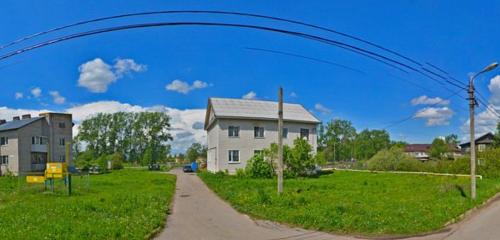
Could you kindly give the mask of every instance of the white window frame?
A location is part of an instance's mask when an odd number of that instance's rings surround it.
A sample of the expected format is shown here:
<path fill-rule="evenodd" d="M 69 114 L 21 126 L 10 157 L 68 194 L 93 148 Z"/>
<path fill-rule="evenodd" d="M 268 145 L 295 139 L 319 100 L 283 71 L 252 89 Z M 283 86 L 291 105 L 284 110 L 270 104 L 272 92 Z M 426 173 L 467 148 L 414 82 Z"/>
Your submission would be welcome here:
<path fill-rule="evenodd" d="M 240 151 L 238 150 L 228 150 L 228 163 L 232 164 L 239 163 L 240 163 Z M 237 159 L 238 157 L 237 161 L 234 161 L 234 155 L 232 155 L 236 152 L 237 154 Z"/>
<path fill-rule="evenodd" d="M 254 128 L 254 138 L 260 139 L 265 138 L 265 129 L 264 127 L 256 126 Z M 256 136 L 261 134 L 256 134 L 258 133 L 262 133 L 262 136 Z M 259 130 L 263 129 L 262 130 L 262 131 Z"/>
<path fill-rule="evenodd" d="M 238 138 L 239 136 L 240 129 L 239 126 L 229 126 L 228 129 L 228 137 L 233 138 Z M 233 129 L 233 131 L 230 130 Z M 232 136 L 231 134 L 232 132 Z"/>

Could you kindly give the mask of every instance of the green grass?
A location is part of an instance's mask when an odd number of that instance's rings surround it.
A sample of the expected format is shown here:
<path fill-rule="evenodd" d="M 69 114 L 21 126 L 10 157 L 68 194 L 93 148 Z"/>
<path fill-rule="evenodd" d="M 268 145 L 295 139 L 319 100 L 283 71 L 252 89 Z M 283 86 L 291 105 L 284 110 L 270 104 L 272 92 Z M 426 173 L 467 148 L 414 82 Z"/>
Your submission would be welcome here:
<path fill-rule="evenodd" d="M 276 181 L 269 179 L 250 179 L 218 174 L 200 173 L 199 175 L 210 188 L 239 211 L 248 214 L 253 217 L 285 223 L 306 228 L 345 234 L 358 234 L 370 236 L 403 235 L 421 233 L 436 230 L 442 227 L 448 222 L 489 198 L 500 191 L 500 179 L 486 179 L 478 181 L 478 199 L 474 202 L 469 199 L 469 183 L 468 178 L 414 175 L 402 175 L 386 173 L 367 173 L 338 171 L 332 174 L 322 176 L 318 178 L 296 179 L 286 179 L 284 185 L 284 193 L 281 197 L 276 194 Z"/>
<path fill-rule="evenodd" d="M 89 178 L 73 177 L 73 195 L 68 197 L 64 190 L 63 185 L 59 180 L 55 193 L 44 192 L 43 185 L 27 185 L 22 178 L 0 177 L 0 233 L 1 239 L 142 239 L 147 238 L 163 227 L 175 187 L 175 176 L 167 174 L 138 170 L 126 169 L 102 175 L 93 175 Z"/>

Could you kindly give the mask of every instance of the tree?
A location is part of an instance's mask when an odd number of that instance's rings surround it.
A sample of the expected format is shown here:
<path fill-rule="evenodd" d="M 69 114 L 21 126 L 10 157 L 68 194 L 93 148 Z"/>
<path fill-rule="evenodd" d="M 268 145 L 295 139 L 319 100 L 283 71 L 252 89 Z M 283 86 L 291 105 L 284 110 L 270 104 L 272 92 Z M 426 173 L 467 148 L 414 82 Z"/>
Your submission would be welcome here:
<path fill-rule="evenodd" d="M 380 151 L 380 150 L 388 148 L 390 145 L 390 138 L 388 133 L 384 130 L 370 130 L 366 129 L 361 132 L 357 134 L 354 142 L 355 158 L 358 160 L 365 160 L 370 158 Z"/>
<path fill-rule="evenodd" d="M 446 153 L 450 151 L 449 146 L 442 138 L 435 138 L 433 141 L 429 151 L 430 151 L 430 155 L 431 157 L 439 159 L 440 158 Z"/>
<path fill-rule="evenodd" d="M 325 128 L 323 133 L 320 139 L 320 144 L 324 154 L 325 158 L 331 161 L 334 160 L 347 160 L 353 158 L 354 150 L 354 142 L 356 135 L 356 131 L 351 122 L 346 120 L 335 119 L 329 122 Z"/>
<path fill-rule="evenodd" d="M 454 145 L 454 146 L 458 145 L 460 141 L 458 139 L 458 135 L 454 134 L 450 134 L 445 137 L 445 142 L 450 145 Z"/>
<path fill-rule="evenodd" d="M 186 154 L 186 158 L 191 162 L 195 162 L 198 158 L 203 156 L 204 152 L 206 155 L 206 148 L 199 143 L 194 143 L 187 149 Z"/>

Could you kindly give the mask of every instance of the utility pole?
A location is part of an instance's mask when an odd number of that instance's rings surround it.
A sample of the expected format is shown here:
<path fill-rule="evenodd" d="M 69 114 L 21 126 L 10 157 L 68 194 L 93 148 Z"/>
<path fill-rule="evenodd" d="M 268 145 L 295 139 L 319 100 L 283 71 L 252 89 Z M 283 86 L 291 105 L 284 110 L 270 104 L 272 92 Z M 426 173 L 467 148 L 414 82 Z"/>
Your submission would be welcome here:
<path fill-rule="evenodd" d="M 279 98 L 278 107 L 278 174 L 277 172 L 278 178 L 278 187 L 277 185 L 278 190 L 278 194 L 282 194 L 283 190 L 283 141 L 282 137 L 283 133 L 283 91 L 281 86 L 279 89 L 278 98 Z"/>
<path fill-rule="evenodd" d="M 469 103 L 470 125 L 470 166 L 471 174 L 470 172 L 471 184 L 471 197 L 473 200 L 476 199 L 476 178 L 475 174 L 476 170 L 476 166 L 475 139 L 475 132 L 474 119 L 475 115 L 474 110 L 476 104 L 477 104 L 475 99 L 474 92 L 473 76 L 471 76 L 469 80 L 469 86 L 468 90 L 469 98 Z"/>
<path fill-rule="evenodd" d="M 474 79 L 479 75 L 485 72 L 491 71 L 497 67 L 498 63 L 494 62 L 486 67 L 481 71 L 475 74 L 470 76 L 469 81 L 469 86 L 468 90 L 469 98 L 470 126 L 470 166 L 471 174 L 470 172 L 471 182 L 471 197 L 474 201 L 476 198 L 476 157 L 475 138 L 474 109 L 477 104 L 475 97 Z"/>

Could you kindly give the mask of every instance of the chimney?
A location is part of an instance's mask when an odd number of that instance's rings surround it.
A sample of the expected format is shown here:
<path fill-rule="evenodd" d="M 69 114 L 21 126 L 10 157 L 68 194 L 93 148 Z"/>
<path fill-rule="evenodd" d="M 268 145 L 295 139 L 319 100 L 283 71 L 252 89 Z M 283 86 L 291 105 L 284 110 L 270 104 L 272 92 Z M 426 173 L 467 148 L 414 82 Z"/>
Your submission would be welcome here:
<path fill-rule="evenodd" d="M 6 123 L 6 120 L 4 119 L 0 119 L 0 125 L 2 125 Z"/>
<path fill-rule="evenodd" d="M 21 120 L 20 119 L 20 117 L 19 116 L 15 116 L 14 118 L 13 116 L 13 121 Z"/>
<path fill-rule="evenodd" d="M 31 115 L 29 114 L 24 114 L 23 116 L 22 114 L 22 119 L 30 119 L 31 117 Z"/>

